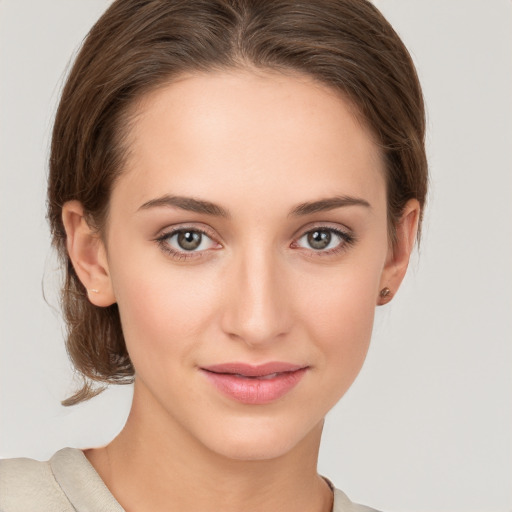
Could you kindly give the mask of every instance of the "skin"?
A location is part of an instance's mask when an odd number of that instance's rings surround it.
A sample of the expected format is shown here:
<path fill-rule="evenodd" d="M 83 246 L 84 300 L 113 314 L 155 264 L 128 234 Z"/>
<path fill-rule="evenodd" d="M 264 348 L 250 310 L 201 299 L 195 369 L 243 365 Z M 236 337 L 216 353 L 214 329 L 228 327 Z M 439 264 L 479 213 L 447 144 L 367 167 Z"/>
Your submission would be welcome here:
<path fill-rule="evenodd" d="M 118 302 L 127 346 L 136 371 L 133 406 L 124 431 L 106 447 L 84 452 L 125 510 L 166 510 L 170 502 L 176 510 L 267 510 L 328 511 L 332 505 L 332 493 L 315 471 L 324 416 L 354 382 L 367 353 L 376 305 L 388 300 L 378 296 L 384 286 L 396 292 L 406 271 L 417 228 L 419 205 L 411 199 L 397 228 L 397 243 L 392 247 L 388 241 L 384 169 L 381 156 L 368 130 L 357 120 L 347 101 L 330 89 L 303 76 L 251 70 L 188 75 L 145 96 L 136 107 L 137 114 L 129 131 L 130 153 L 127 164 L 112 193 L 105 243 L 86 223 L 81 204 L 72 200 L 62 208 L 70 256 L 82 282 L 90 292 L 89 299 L 100 308 Z M 200 367 L 233 361 L 254 364 L 282 361 L 309 367 L 300 382 L 286 395 L 270 404 L 246 405 L 224 396 L 203 376 Z M 186 210 L 175 205 L 146 203 L 170 196 L 183 196 L 213 203 L 228 212 L 228 217 Z M 187 253 L 178 245 L 176 236 L 156 241 L 172 229 L 184 228 L 207 231 L 199 250 Z M 355 202 L 299 215 L 291 213 L 300 205 L 334 197 L 353 198 Z M 307 234 L 316 228 L 332 235 L 328 249 L 313 248 Z M 171 248 L 189 256 L 178 260 L 165 249 Z M 341 230 L 343 237 L 328 229 Z"/>

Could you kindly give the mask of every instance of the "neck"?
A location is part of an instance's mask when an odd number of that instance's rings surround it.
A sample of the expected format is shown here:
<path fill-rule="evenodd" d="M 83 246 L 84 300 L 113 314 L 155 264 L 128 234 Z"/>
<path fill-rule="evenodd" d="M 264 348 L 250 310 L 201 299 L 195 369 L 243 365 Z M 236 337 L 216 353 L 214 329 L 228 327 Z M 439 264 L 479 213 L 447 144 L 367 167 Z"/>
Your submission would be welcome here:
<path fill-rule="evenodd" d="M 154 409 L 148 410 L 148 401 L 139 399 L 136 391 L 131 412 L 123 431 L 106 447 L 87 451 L 86 455 L 115 497 L 127 512 L 162 511 L 172 508 L 184 512 L 200 510 L 205 512 L 222 510 L 226 512 L 243 510 L 247 512 L 266 510 L 322 512 L 330 511 L 332 507 L 332 493 L 323 479 L 317 475 L 316 468 L 322 424 L 318 424 L 309 434 L 288 452 L 275 458 L 262 460 L 237 460 L 214 452 L 194 438 L 176 422 L 171 420 L 163 421 Z"/>

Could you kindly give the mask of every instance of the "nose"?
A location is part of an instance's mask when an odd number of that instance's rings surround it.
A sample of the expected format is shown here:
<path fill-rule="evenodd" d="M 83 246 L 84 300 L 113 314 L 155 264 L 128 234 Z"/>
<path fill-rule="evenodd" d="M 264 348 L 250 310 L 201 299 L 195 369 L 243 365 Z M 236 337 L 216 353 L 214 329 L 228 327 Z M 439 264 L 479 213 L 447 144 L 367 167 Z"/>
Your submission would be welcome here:
<path fill-rule="evenodd" d="M 241 254 L 229 267 L 224 297 L 222 316 L 222 329 L 232 338 L 241 340 L 251 347 L 264 347 L 283 337 L 289 332 L 291 324 L 291 316 L 289 300 L 290 291 L 286 283 L 286 274 L 283 270 L 283 265 L 279 263 L 278 258 L 269 251 L 261 251 Z"/>

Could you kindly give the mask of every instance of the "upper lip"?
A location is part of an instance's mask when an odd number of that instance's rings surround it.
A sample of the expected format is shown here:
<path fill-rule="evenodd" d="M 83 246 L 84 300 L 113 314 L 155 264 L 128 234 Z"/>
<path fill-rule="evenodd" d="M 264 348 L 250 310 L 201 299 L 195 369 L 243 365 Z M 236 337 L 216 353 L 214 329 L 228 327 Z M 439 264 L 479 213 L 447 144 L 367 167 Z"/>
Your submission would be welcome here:
<path fill-rule="evenodd" d="M 240 375 L 248 377 L 260 377 L 276 373 L 293 372 L 308 367 L 305 365 L 295 364 L 284 362 L 271 362 L 258 365 L 253 365 L 240 362 L 231 362 L 229 363 L 225 363 L 202 367 L 203 370 L 214 373 L 231 374 Z"/>

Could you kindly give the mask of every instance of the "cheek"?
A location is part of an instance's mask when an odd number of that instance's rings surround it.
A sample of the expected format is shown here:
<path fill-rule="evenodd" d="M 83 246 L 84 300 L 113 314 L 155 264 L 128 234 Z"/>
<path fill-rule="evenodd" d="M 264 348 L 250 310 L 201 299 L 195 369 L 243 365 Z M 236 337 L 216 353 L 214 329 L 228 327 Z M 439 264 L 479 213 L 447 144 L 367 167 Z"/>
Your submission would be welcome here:
<path fill-rule="evenodd" d="M 119 308 L 123 330 L 128 350 L 136 368 L 150 365 L 166 360 L 166 365 L 176 363 L 191 354 L 194 343 L 201 339 L 211 322 L 213 307 L 217 300 L 217 292 L 211 278 L 207 278 L 199 269 L 188 269 L 175 267 L 159 255 L 148 264 L 147 255 L 144 262 L 138 260 L 135 254 L 131 259 L 119 260 L 112 274 L 112 279 Z"/>
<path fill-rule="evenodd" d="M 333 293 L 321 300 L 316 301 L 309 314 L 311 329 L 315 329 L 319 342 L 325 347 L 325 352 L 343 359 L 344 365 L 355 357 L 357 360 L 366 353 L 372 332 L 375 307 L 375 302 L 369 293 L 362 290 L 358 290 L 356 286 L 348 288 L 343 292 Z"/>
<path fill-rule="evenodd" d="M 315 340 L 326 385 L 342 394 L 348 389 L 360 370 L 367 353 L 372 333 L 376 302 L 375 290 L 378 286 L 381 266 L 377 263 L 370 266 L 351 265 L 340 266 L 339 271 L 333 273 L 323 281 L 311 280 L 307 286 L 298 291 L 302 308 L 300 314 L 304 320 L 304 325 L 308 332 L 308 339 Z"/>

